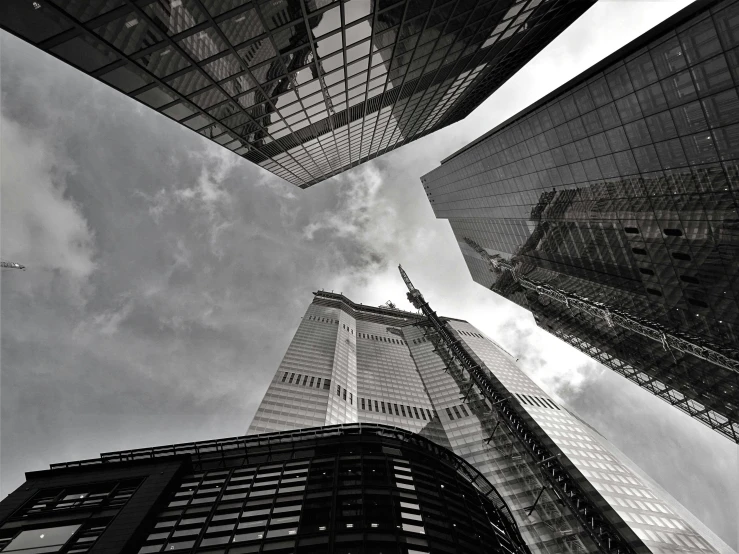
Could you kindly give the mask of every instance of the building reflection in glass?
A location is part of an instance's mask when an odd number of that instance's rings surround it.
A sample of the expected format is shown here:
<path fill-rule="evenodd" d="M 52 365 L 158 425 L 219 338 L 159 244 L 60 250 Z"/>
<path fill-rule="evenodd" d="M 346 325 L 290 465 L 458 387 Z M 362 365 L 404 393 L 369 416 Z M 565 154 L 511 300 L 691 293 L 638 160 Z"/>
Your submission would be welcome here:
<path fill-rule="evenodd" d="M 47 0 L 35 3 L 24 0 L 9 0 L 0 5 L 0 26 L 295 184 L 306 187 L 463 118 L 594 2 L 575 0 L 495 0 L 418 2 L 407 0 L 275 0 L 263 3 L 238 0 L 150 0 L 131 4 L 122 1 Z"/>
<path fill-rule="evenodd" d="M 739 216 L 736 209 L 739 190 L 739 26 L 739 4 L 735 1 L 696 3 L 455 154 L 422 179 L 436 216 L 448 218 L 475 280 L 532 311 L 538 324 L 735 441 L 739 439 L 739 374 L 689 355 L 665 349 L 661 343 L 590 317 L 520 287 L 509 273 L 491 272 L 490 265 L 466 242 L 470 240 L 492 254 L 512 261 L 520 273 L 538 281 L 607 304 L 670 329 L 695 335 L 722 351 L 735 353 L 739 338 Z"/>

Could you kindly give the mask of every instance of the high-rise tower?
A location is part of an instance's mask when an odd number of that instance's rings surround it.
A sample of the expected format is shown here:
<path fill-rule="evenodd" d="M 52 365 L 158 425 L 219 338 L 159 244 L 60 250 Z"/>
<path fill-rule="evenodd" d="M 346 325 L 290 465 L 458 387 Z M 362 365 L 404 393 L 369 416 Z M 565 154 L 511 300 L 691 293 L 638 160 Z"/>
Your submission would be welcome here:
<path fill-rule="evenodd" d="M 269 2 L 238 0 L 116 0 L 104 2 L 88 0 L 6 0 L 0 3 L 1 27 L 294 184 L 304 188 L 466 117 L 469 113 L 594 3 L 590 0 L 274 0 Z"/>
<path fill-rule="evenodd" d="M 739 1 L 699 0 L 443 161 L 441 166 L 421 179 L 437 218 L 448 218 L 474 280 L 531 311 L 538 325 L 732 440 L 739 442 L 739 121 Z"/>
<path fill-rule="evenodd" d="M 469 462 L 494 485 L 513 513 L 524 540 L 533 553 L 601 552 L 582 522 L 544 476 L 553 460 L 533 460 L 528 445 L 509 421 L 504 421 L 489 398 L 484 395 L 425 316 L 403 310 L 359 305 L 340 294 L 317 291 L 248 430 L 248 435 L 306 427 L 348 423 L 379 423 L 407 429 L 448 448 Z M 586 494 L 601 516 L 613 526 L 623 541 L 622 552 L 728 552 L 732 551 L 692 516 L 590 428 L 557 403 L 523 373 L 509 354 L 469 323 L 451 318 L 443 318 L 447 329 L 484 371 L 489 371 L 506 391 L 504 401 L 547 445 L 548 450 L 566 472 L 571 483 Z"/>

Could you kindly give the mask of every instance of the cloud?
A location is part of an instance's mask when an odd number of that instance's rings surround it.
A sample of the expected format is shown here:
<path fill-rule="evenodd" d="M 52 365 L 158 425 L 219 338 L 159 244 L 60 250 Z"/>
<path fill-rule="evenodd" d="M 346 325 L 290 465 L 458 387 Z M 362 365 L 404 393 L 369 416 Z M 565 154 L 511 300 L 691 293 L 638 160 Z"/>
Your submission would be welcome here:
<path fill-rule="evenodd" d="M 44 227 L 44 241 L 29 232 L 30 240 L 70 251 L 60 257 L 73 268 L 83 302 L 72 302 L 64 287 L 46 287 L 44 294 L 28 295 L 26 282 L 34 273 L 2 276 L 2 493 L 22 483 L 23 471 L 43 468 L 52 462 L 92 457 L 104 451 L 243 434 L 316 289 L 339 290 L 357 302 L 378 305 L 389 299 L 410 309 L 396 265 L 400 262 L 438 313 L 468 319 L 519 359 L 519 366 L 611 437 L 627 436 L 642 414 L 649 424 L 641 442 L 618 445 L 640 463 L 669 458 L 683 473 L 666 472 L 665 486 L 719 530 L 735 522 L 713 486 L 727 467 L 706 463 L 700 450 L 683 448 L 705 434 L 667 412 L 641 413 L 632 408 L 660 401 L 630 395 L 632 385 L 536 327 L 529 313 L 472 282 L 448 223 L 435 219 L 418 179 L 444 157 L 521 108 L 566 75 L 558 70 L 576 72 L 577 66 L 551 56 L 531 63 L 469 119 L 309 189 L 299 190 L 184 128 L 9 36 L 2 35 L 4 141 L 10 128 L 25 131 L 23 165 L 30 165 L 43 153 L 46 175 L 46 199 L 68 218 L 63 236 L 48 237 L 55 226 Z M 3 249 L 7 236 L 9 203 L 2 202 Z M 24 209 L 40 226 L 45 212 L 29 204 Z M 650 11 L 641 4 L 632 8 L 632 15 Z M 671 433 L 674 441 L 647 440 Z M 61 281 L 61 267 L 46 272 Z M 81 234 L 83 248 L 69 238 Z M 58 258 L 33 246 L 50 260 Z M 661 429 L 663 418 L 674 423 Z"/>
<path fill-rule="evenodd" d="M 37 135 L 2 115 L 0 142 L 2 193 L 2 258 L 27 265 L 28 271 L 24 274 L 7 274 L 7 279 L 12 279 L 19 290 L 30 296 L 53 294 L 53 290 L 62 289 L 77 304 L 84 303 L 90 277 L 96 268 L 95 238 L 77 203 L 68 197 L 65 183 L 78 170 L 69 159 L 59 155 L 52 146 L 46 143 Z"/>

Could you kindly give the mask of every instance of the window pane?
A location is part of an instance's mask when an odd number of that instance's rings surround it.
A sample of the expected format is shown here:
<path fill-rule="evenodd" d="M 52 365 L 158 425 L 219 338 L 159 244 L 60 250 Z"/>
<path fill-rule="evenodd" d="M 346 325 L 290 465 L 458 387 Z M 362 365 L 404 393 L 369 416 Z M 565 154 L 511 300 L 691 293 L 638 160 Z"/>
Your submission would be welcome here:
<path fill-rule="evenodd" d="M 38 529 L 23 531 L 10 542 L 2 552 L 10 552 L 32 548 L 36 549 L 41 548 L 46 552 L 54 552 L 59 550 L 77 530 L 81 525 L 66 526 L 42 529 Z"/>

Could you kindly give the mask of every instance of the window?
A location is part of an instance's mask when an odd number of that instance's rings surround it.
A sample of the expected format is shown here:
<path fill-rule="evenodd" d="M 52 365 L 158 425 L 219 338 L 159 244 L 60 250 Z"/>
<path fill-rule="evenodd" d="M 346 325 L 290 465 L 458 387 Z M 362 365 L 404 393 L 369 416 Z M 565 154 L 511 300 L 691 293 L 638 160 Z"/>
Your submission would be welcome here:
<path fill-rule="evenodd" d="M 21 551 L 25 554 L 37 554 L 51 552 L 58 552 L 74 534 L 79 529 L 80 525 L 65 526 L 22 531 L 6 546 L 3 552 L 10 552 Z"/>

